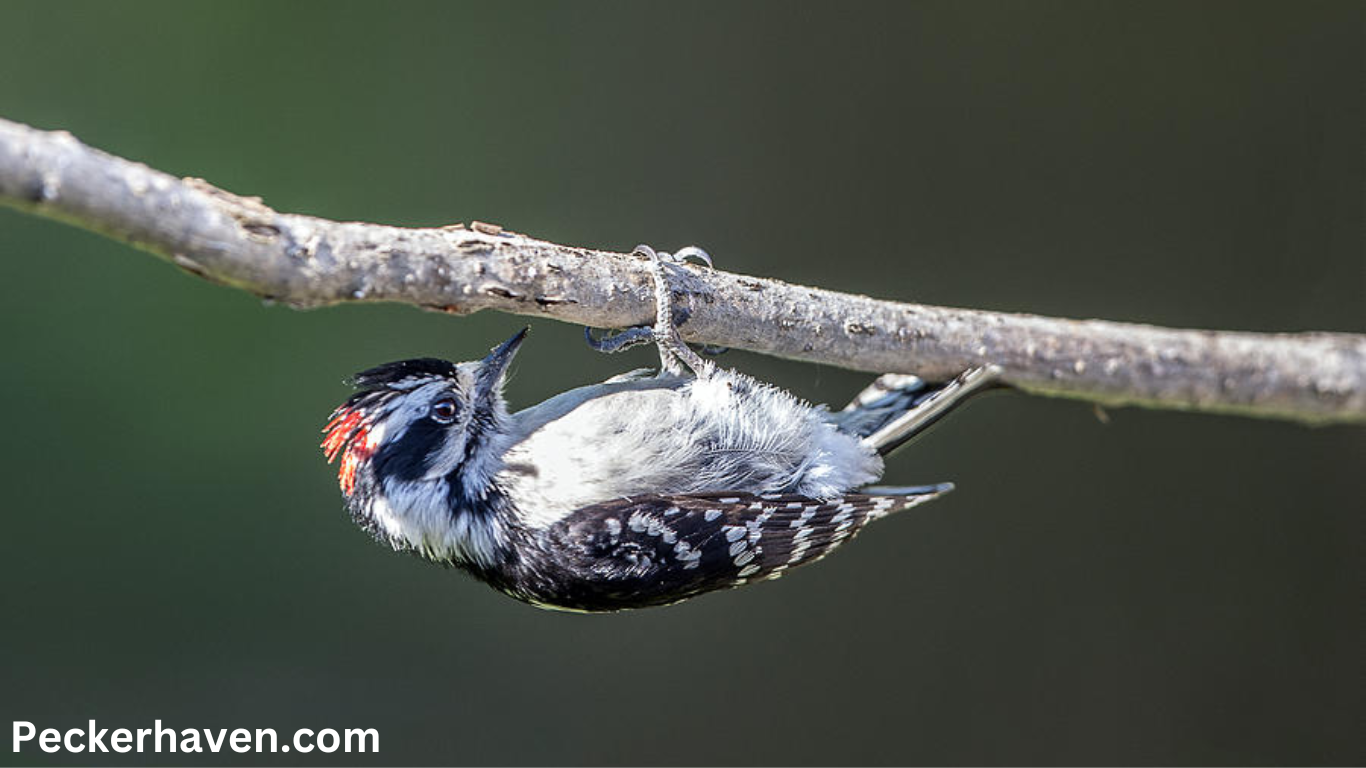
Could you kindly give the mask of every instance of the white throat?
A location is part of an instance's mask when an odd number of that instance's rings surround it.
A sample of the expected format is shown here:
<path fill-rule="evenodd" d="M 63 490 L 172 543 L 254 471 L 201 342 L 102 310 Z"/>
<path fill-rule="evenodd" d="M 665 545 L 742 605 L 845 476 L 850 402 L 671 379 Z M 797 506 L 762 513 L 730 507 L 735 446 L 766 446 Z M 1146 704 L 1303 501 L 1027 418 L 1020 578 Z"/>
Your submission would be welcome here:
<path fill-rule="evenodd" d="M 388 480 L 384 482 L 383 493 L 372 498 L 368 510 L 378 529 L 384 533 L 396 550 L 412 550 L 429 559 L 490 566 L 496 562 L 498 549 L 506 543 L 501 525 L 492 513 L 456 512 L 450 508 L 448 482 L 441 480 L 408 481 Z"/>

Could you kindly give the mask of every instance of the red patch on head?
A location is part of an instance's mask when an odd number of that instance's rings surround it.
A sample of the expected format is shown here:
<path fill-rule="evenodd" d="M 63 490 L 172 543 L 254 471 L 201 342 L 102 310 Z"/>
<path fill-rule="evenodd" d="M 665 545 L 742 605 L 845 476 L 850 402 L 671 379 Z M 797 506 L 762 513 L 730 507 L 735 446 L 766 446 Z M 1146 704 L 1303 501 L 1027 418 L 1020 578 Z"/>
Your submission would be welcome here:
<path fill-rule="evenodd" d="M 361 411 L 343 406 L 334 411 L 331 419 L 324 428 L 326 435 L 320 447 L 324 450 L 329 465 L 341 454 L 341 462 L 338 476 L 340 489 L 347 496 L 351 495 L 354 489 L 356 472 L 361 461 L 369 458 L 375 450 L 368 442 L 369 425 Z"/>

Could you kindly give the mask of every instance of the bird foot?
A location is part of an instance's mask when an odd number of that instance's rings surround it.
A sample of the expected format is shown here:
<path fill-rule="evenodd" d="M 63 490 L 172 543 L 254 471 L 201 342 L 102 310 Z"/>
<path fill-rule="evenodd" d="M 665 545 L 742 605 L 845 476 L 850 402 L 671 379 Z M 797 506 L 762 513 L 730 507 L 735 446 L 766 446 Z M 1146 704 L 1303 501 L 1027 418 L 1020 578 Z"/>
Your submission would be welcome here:
<path fill-rule="evenodd" d="M 688 320 L 690 313 L 686 307 L 673 307 L 673 296 L 665 265 L 681 265 L 691 258 L 706 264 L 708 268 L 713 268 L 713 263 L 706 251 L 690 245 L 674 253 L 659 252 L 647 245 L 637 245 L 632 254 L 649 258 L 655 285 L 656 319 L 653 326 L 638 326 L 598 339 L 593 336 L 591 328 L 585 328 L 585 338 L 590 347 L 600 352 L 613 353 L 653 341 L 659 349 L 662 371 L 681 376 L 685 366 L 700 378 L 710 374 L 714 367 L 713 363 L 702 358 L 682 340 L 677 328 Z M 707 354 L 719 354 L 726 349 L 708 346 L 702 350 Z"/>

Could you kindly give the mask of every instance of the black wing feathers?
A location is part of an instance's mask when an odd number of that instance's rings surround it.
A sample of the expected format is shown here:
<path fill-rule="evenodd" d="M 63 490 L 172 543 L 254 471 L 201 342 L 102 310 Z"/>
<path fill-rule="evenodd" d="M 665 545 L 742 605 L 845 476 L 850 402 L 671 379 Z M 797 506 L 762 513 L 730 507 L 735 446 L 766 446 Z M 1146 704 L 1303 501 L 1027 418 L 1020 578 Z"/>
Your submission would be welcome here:
<path fill-rule="evenodd" d="M 579 577 L 553 586 L 555 602 L 584 610 L 612 610 L 626 607 L 672 603 L 703 592 L 781 576 L 787 569 L 818 560 L 856 533 L 871 520 L 916 505 L 941 495 L 944 489 L 934 488 L 915 495 L 876 495 L 852 494 L 825 501 L 794 495 L 712 494 L 681 496 L 643 496 L 610 501 L 581 508 L 551 527 L 546 557 L 558 559 L 556 565 Z"/>

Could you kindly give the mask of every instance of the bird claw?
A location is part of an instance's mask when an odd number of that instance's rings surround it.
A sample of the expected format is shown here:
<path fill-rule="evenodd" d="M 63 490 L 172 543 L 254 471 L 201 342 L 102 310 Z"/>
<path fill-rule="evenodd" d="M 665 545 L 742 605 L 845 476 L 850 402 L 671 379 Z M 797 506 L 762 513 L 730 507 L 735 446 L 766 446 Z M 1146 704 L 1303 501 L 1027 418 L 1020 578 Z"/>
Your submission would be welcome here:
<path fill-rule="evenodd" d="M 705 263 L 708 269 L 714 269 L 714 265 L 712 259 L 706 251 L 696 246 L 687 246 L 672 254 L 664 253 L 659 255 L 661 258 L 676 264 L 681 264 L 686 263 L 687 259 L 692 258 L 700 262 Z"/>
<path fill-rule="evenodd" d="M 609 334 L 600 338 L 595 338 L 591 327 L 585 326 L 584 331 L 586 343 L 596 351 L 607 354 L 615 353 L 654 341 L 654 333 L 652 326 L 636 326 L 614 334 Z"/>
<path fill-rule="evenodd" d="M 645 326 L 633 326 L 615 333 L 609 333 L 599 338 L 593 335 L 594 328 L 588 326 L 584 327 L 585 342 L 594 350 L 606 354 L 613 354 L 642 345 L 655 342 L 655 326 L 643 325 Z M 673 324 L 676 328 L 686 323 L 691 315 L 690 308 L 679 306 L 673 308 Z M 706 345 L 697 350 L 703 355 L 713 356 L 728 350 L 728 348 Z"/>
<path fill-rule="evenodd" d="M 673 264 L 685 264 L 689 258 L 705 264 L 708 269 L 714 269 L 714 264 L 712 259 L 706 251 L 696 246 L 687 246 L 673 253 L 662 251 L 655 251 L 650 245 L 640 244 L 633 249 L 632 253 L 644 256 L 651 259 Z"/>
<path fill-rule="evenodd" d="M 599 339 L 594 337 L 590 328 L 585 328 L 585 338 L 590 347 L 599 352 L 615 353 L 653 340 L 659 350 L 662 370 L 672 374 L 682 374 L 684 365 L 700 378 L 709 375 L 715 365 L 703 359 L 682 340 L 676 328 L 686 322 L 690 313 L 686 307 L 679 307 L 676 317 L 672 299 L 672 294 L 664 264 L 680 265 L 692 258 L 714 269 L 711 257 L 703 249 L 693 246 L 684 247 L 675 253 L 658 252 L 649 246 L 642 244 L 633 249 L 633 255 L 640 255 L 649 259 L 655 284 L 656 318 L 654 326 L 638 326 Z M 718 354 L 726 349 L 707 345 L 702 352 L 709 355 Z"/>

